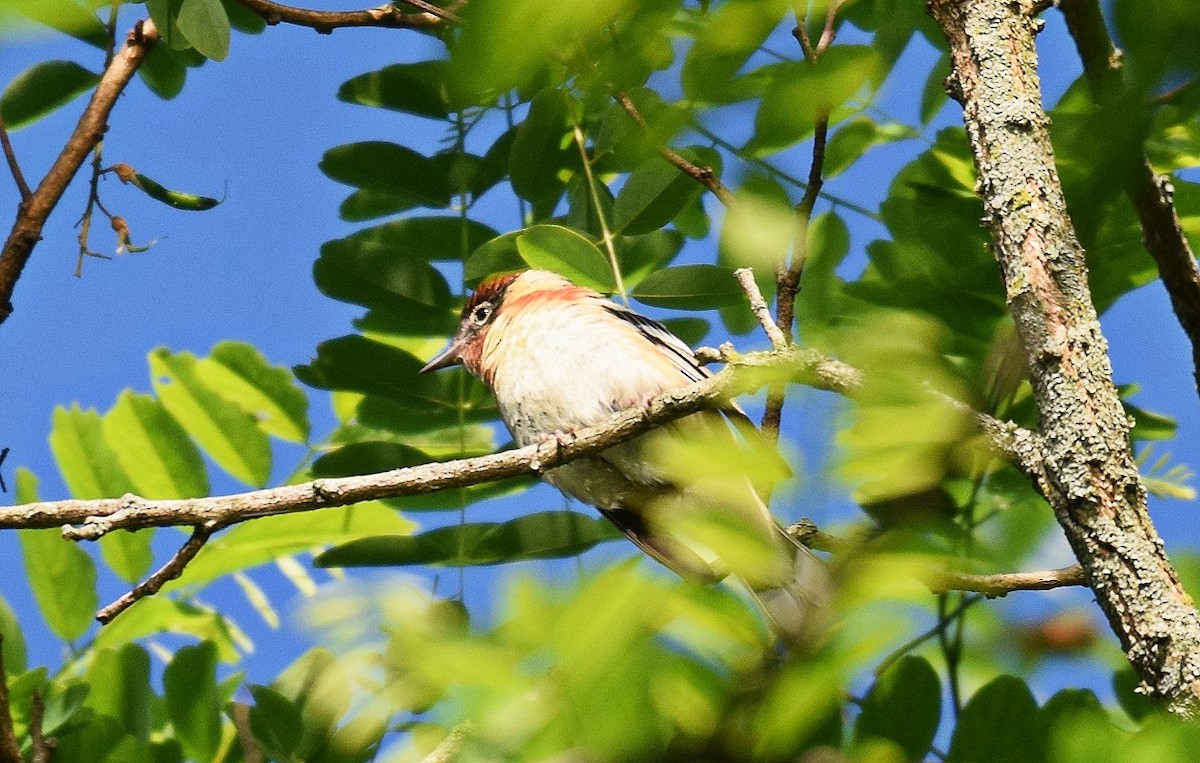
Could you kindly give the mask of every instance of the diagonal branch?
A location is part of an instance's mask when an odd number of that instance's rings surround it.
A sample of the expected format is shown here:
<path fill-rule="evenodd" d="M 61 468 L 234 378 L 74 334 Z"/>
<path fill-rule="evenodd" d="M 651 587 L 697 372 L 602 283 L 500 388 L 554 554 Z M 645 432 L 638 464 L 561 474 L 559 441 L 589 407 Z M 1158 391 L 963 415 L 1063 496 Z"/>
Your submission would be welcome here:
<path fill-rule="evenodd" d="M 1157 174 L 1144 153 L 1131 158 L 1131 171 L 1125 183 L 1125 190 L 1139 218 L 1145 246 L 1155 261 L 1175 313 L 1191 343 L 1196 389 L 1200 394 L 1200 274 L 1194 253 L 1184 233 L 1173 200 L 1173 189 L 1168 179 Z M 1121 76 L 1122 58 L 1109 35 L 1097 0 L 1062 0 L 1060 7 L 1083 63 L 1085 77 L 1096 101 L 1101 104 L 1111 104 L 1123 98 L 1125 87 Z"/>
<path fill-rule="evenodd" d="M 446 26 L 448 22 L 460 22 L 459 18 L 451 9 L 444 9 L 420 0 L 405 3 L 423 10 L 417 13 L 403 12 L 398 5 L 388 3 L 374 8 L 350 11 L 323 11 L 301 8 L 265 0 L 236 0 L 242 5 L 260 16 L 270 25 L 284 23 L 311 28 L 322 34 L 329 34 L 336 28 L 359 27 L 371 27 L 436 30 Z"/>
<path fill-rule="evenodd" d="M 0 118 L 0 143 L 11 173 L 17 186 L 22 202 L 27 202 L 32 194 L 18 161 L 11 143 L 8 131 L 1 115 Z"/>
<path fill-rule="evenodd" d="M 721 182 L 711 167 L 702 167 L 695 164 L 667 146 L 663 145 L 658 149 L 661 156 L 677 168 L 710 190 L 725 207 L 729 207 L 733 202 L 733 195 Z M 629 96 L 621 91 L 617 91 L 613 96 L 634 122 L 644 129 L 647 125 L 645 118 Z"/>
<path fill-rule="evenodd" d="M 205 545 L 215 530 L 207 526 L 197 526 L 185 544 L 159 569 L 152 574 L 144 581 L 119 598 L 97 612 L 96 619 L 103 624 L 107 624 L 139 600 L 155 594 L 167 583 L 179 577 L 187 566 Z"/>
<path fill-rule="evenodd" d="M 953 66 L 950 90 L 963 105 L 963 115 L 979 178 L 978 186 L 1014 321 L 1027 358 L 1040 419 L 1045 478 L 1042 487 L 1100 605 L 1148 693 L 1182 716 L 1200 713 L 1200 616 L 1180 583 L 1147 512 L 1146 496 L 1129 440 L 1129 424 L 1114 385 L 1106 345 L 1088 286 L 1086 260 L 1068 217 L 1043 111 L 1034 34 L 1040 22 L 1031 16 L 1031 0 L 930 0 L 928 8 L 948 40 Z"/>
<path fill-rule="evenodd" d="M 4 322 L 13 310 L 11 300 L 14 289 L 24 267 L 41 236 L 44 223 L 92 149 L 102 137 L 107 127 L 107 120 L 118 98 L 158 39 L 158 33 L 150 19 L 138 22 L 128 35 L 124 46 L 106 69 L 66 145 L 36 189 L 20 208 L 17 218 L 0 254 L 0 323 Z"/>

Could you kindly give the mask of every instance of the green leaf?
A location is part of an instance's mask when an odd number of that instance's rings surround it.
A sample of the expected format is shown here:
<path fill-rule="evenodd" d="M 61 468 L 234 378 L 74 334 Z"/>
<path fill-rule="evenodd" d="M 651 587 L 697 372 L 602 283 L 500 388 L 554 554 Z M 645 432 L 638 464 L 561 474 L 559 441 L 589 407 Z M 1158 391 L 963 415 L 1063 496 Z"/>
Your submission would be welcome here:
<path fill-rule="evenodd" d="M 320 343 L 316 360 L 309 365 L 297 367 L 294 371 L 303 382 L 318 388 L 355 391 L 382 398 L 391 405 L 393 413 L 404 413 L 416 426 L 399 431 L 422 432 L 435 427 L 494 420 L 499 416 L 494 400 L 484 385 L 461 369 L 447 370 L 433 374 L 417 375 L 424 362 L 404 350 L 356 335 L 352 335 Z"/>
<path fill-rule="evenodd" d="M 710 309 L 739 304 L 746 298 L 733 274 L 733 269 L 712 265 L 685 265 L 657 271 L 646 278 L 632 291 L 632 296 L 645 304 L 675 309 L 691 310 Z"/>
<path fill-rule="evenodd" d="M 314 564 L 324 567 L 390 566 L 425 564 L 461 566 L 474 565 L 490 565 L 532 559 L 557 558 L 576 555 L 599 543 L 621 537 L 619 533 L 608 521 L 569 511 L 551 511 L 531 514 L 501 523 L 469 523 L 442 528 L 411 536 L 383 536 L 358 540 L 335 547 L 317 557 Z"/>
<path fill-rule="evenodd" d="M 228 664 L 237 662 L 240 658 L 238 647 L 249 651 L 252 645 L 230 620 L 217 612 L 163 596 L 142 598 L 99 631 L 92 645 L 95 650 L 114 647 L 152 635 L 167 633 L 191 636 L 204 641 L 210 641 L 216 645 L 221 661 Z"/>
<path fill-rule="evenodd" d="M 840 126 L 827 143 L 823 168 L 825 177 L 830 178 L 839 174 L 850 166 L 872 148 L 892 142 L 918 137 L 918 133 L 906 125 L 895 123 L 878 124 L 864 115 Z"/>
<path fill-rule="evenodd" d="M 564 181 L 558 174 L 565 165 L 570 154 L 568 96 L 560 91 L 551 89 L 542 92 L 533 100 L 528 114 L 517 130 L 509 158 L 509 173 L 513 190 L 519 197 L 532 201 L 558 197 L 564 187 Z"/>
<path fill-rule="evenodd" d="M 698 36 L 683 65 L 681 79 L 684 94 L 691 100 L 717 103 L 733 101 L 752 96 L 754 91 L 735 86 L 734 79 L 750 57 L 766 40 L 790 8 L 790 4 L 781 0 L 732 0 L 720 5 L 705 17 L 706 24 Z"/>
<path fill-rule="evenodd" d="M 56 407 L 53 413 L 52 429 L 49 437 L 51 449 L 67 487 L 76 498 L 87 499 L 117 497 L 133 491 L 133 486 L 104 437 L 102 421 L 95 409 L 81 409 L 76 403 L 70 408 Z"/>
<path fill-rule="evenodd" d="M 654 231 L 668 224 L 690 202 L 701 194 L 703 187 L 692 178 L 661 158 L 656 157 L 632 172 L 616 198 L 613 224 L 614 232 L 632 235 Z M 710 166 L 719 177 L 721 157 L 715 151 L 705 148 L 695 148 L 679 152 L 698 166 Z"/>
<path fill-rule="evenodd" d="M 230 45 L 231 25 L 221 0 L 180 0 L 177 21 L 179 29 L 197 51 L 212 60 L 221 61 L 227 57 Z"/>
<path fill-rule="evenodd" d="M 61 60 L 39 62 L 21 73 L 8 84 L 0 98 L 0 112 L 8 129 L 14 131 L 37 120 L 71 101 L 94 86 L 99 80 L 99 75 L 72 61 Z"/>
<path fill-rule="evenodd" d="M 212 642 L 205 641 L 193 646 L 186 646 L 178 650 L 163 672 L 163 684 L 166 709 L 177 738 L 190 759 L 205 761 L 213 759 L 221 739 L 220 702 L 216 682 L 217 650 Z"/>
<path fill-rule="evenodd" d="M 17 616 L 4 598 L 0 597 L 0 647 L 0 655 L 2 655 L 4 667 L 7 675 L 16 676 L 25 672 L 27 668 L 27 653 L 26 644 Z"/>
<path fill-rule="evenodd" d="M 948 100 L 945 85 L 946 79 L 951 75 L 951 64 L 948 52 L 943 52 L 935 65 L 931 68 L 923 89 L 920 106 L 920 117 L 922 125 L 928 124 L 937 114 Z"/>
<path fill-rule="evenodd" d="M 206 467 L 199 452 L 186 433 L 155 398 L 124 390 L 115 405 L 103 418 L 103 433 L 119 465 L 128 474 L 135 491 L 143 497 L 157 499 L 189 498 L 209 495 L 209 486 Z"/>
<path fill-rule="evenodd" d="M 44 619 L 52 632 L 65 641 L 72 642 L 81 637 L 89 628 L 98 605 L 95 565 L 90 556 L 73 542 L 65 539 L 57 528 L 40 530 L 19 530 L 19 535 L 28 580 Z"/>
<path fill-rule="evenodd" d="M 754 136 L 745 148 L 761 156 L 786 148 L 803 139 L 811 133 L 819 113 L 842 105 L 871 82 L 880 64 L 878 54 L 871 47 L 858 45 L 837 45 L 831 47 L 814 67 L 806 63 L 783 64 L 774 71 L 772 82 L 763 95 L 756 115 Z"/>
<path fill-rule="evenodd" d="M 161 42 L 174 51 L 186 51 L 192 49 L 192 45 L 184 33 L 180 30 L 178 21 L 182 0 L 146 0 L 146 7 L 161 37 Z"/>
<path fill-rule="evenodd" d="M 617 252 L 626 289 L 634 287 L 650 274 L 664 267 L 676 258 L 683 246 L 685 240 L 678 230 L 660 229 L 650 233 L 637 236 L 624 236 L 617 240 Z"/>
<path fill-rule="evenodd" d="M 612 269 L 608 259 L 598 246 L 580 233 L 562 226 L 545 224 L 533 226 L 522 231 L 516 238 L 516 247 L 522 259 L 532 268 L 554 271 L 566 277 L 578 285 L 611 294 L 616 289 Z"/>
<path fill-rule="evenodd" d="M 148 741 L 151 725 L 151 701 L 154 696 L 150 683 L 150 657 L 147 651 L 138 644 L 125 644 L 116 649 L 108 648 L 96 651 L 86 676 L 91 689 L 84 704 L 99 714 L 114 718 L 120 721 L 125 732 L 144 742 Z"/>
<path fill-rule="evenodd" d="M 1117 699 L 1121 707 L 1132 720 L 1140 722 L 1153 715 L 1158 711 L 1154 701 L 1146 694 L 1138 691 L 1141 682 L 1131 666 L 1126 666 L 1114 672 L 1112 679 L 1112 685 Z"/>
<path fill-rule="evenodd" d="M 150 90 L 158 96 L 167 100 L 172 99 L 180 93 L 186 81 L 187 67 L 172 52 L 169 45 L 155 45 L 147 55 L 138 69 L 138 75 Z"/>
<path fill-rule="evenodd" d="M 872 738 L 882 738 L 895 742 L 903 750 L 908 760 L 923 760 L 928 752 L 939 726 L 941 714 L 941 686 L 936 673 L 924 658 L 909 655 L 892 665 L 873 685 L 863 703 L 861 712 L 855 724 L 854 737 L 859 742 Z"/>
<path fill-rule="evenodd" d="M 229 18 L 232 28 L 247 34 L 260 34 L 266 29 L 267 23 L 261 14 L 235 0 L 221 0 L 225 10 Z"/>
<path fill-rule="evenodd" d="M 413 206 L 441 208 L 450 205 L 450 185 L 445 166 L 406 147 L 383 141 L 368 141 L 337 146 L 325 152 L 319 167 L 331 179 L 372 192 L 394 196 Z"/>
<path fill-rule="evenodd" d="M 360 189 L 346 197 L 339 207 L 339 215 L 343 220 L 354 222 L 374 219 L 410 209 L 418 205 L 417 201 L 408 195 L 399 195 L 383 191 Z"/>
<path fill-rule="evenodd" d="M 78 39 L 101 50 L 105 49 L 108 43 L 108 35 L 107 30 L 94 11 L 72 0 L 56 0 L 52 2 L 35 2 L 13 3 L 13 10 L 48 26 Z"/>
<path fill-rule="evenodd" d="M 346 102 L 383 108 L 438 119 L 446 119 L 452 108 L 446 81 L 447 62 L 442 60 L 430 60 L 407 64 L 396 64 L 357 76 L 343 83 L 338 91 L 337 98 Z"/>
<path fill-rule="evenodd" d="M 264 749 L 272 759 L 289 761 L 294 760 L 293 754 L 301 742 L 304 726 L 303 719 L 296 705 L 278 692 L 266 686 L 250 686 L 249 689 L 254 699 L 254 703 L 249 712 L 250 727 L 256 739 L 263 745 Z"/>
<path fill-rule="evenodd" d="M 456 217 L 408 217 L 361 230 L 342 240 L 382 247 L 392 251 L 397 259 L 408 259 L 424 261 L 462 261 L 474 250 L 499 235 L 494 229 L 477 221 Z"/>
<path fill-rule="evenodd" d="M 326 242 L 313 269 L 314 280 L 321 291 L 332 298 L 392 314 L 412 322 L 414 329 L 423 329 L 431 333 L 444 334 L 458 323 L 453 316 L 454 301 L 444 276 L 426 260 L 399 256 L 387 245 L 353 237 Z"/>
<path fill-rule="evenodd" d="M 196 376 L 201 383 L 252 416 L 264 432 L 288 441 L 300 443 L 306 442 L 310 433 L 308 417 L 308 398 L 298 386 L 289 370 L 283 367 L 270 365 L 255 347 L 245 342 L 223 341 L 215 345 L 209 356 L 198 361 L 195 367 Z"/>
<path fill-rule="evenodd" d="M 1024 763 L 1041 760 L 1045 744 L 1044 729 L 1036 702 L 1025 682 L 1013 676 L 1000 676 L 979 689 L 963 708 L 954 731 L 946 759 L 947 763 Z"/>
<path fill-rule="evenodd" d="M 476 248 L 467 259 L 464 265 L 464 280 L 470 286 L 474 287 L 490 276 L 525 269 L 526 264 L 517 248 L 516 240 L 524 231 L 518 230 L 500 235 Z"/>
<path fill-rule="evenodd" d="M 267 436 L 257 425 L 253 417 L 202 383 L 196 370 L 197 359 L 189 353 L 173 354 L 165 348 L 159 348 L 148 354 L 153 386 L 163 406 L 213 459 L 220 466 L 236 478 L 248 484 L 261 487 L 269 480 L 271 467 L 271 450 Z"/>
<path fill-rule="evenodd" d="M 181 577 L 164 587 L 164 592 L 178 590 L 195 591 L 225 575 L 259 566 L 284 556 L 308 551 L 316 547 L 382 534 L 398 535 L 412 532 L 416 525 L 392 509 L 378 502 L 365 502 L 349 507 L 342 507 L 285 515 L 239 525 L 214 537 L 187 567 Z"/>

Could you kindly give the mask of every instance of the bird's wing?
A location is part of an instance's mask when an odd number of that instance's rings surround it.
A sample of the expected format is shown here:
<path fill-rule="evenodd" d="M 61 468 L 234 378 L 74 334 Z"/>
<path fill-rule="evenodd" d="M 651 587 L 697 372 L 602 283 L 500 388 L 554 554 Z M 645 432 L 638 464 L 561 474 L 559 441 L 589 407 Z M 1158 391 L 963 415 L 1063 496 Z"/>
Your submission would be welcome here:
<path fill-rule="evenodd" d="M 675 366 L 688 381 L 695 382 L 711 377 L 712 373 L 700 364 L 692 348 L 676 336 L 662 324 L 615 303 L 606 303 L 605 307 L 616 317 L 630 324 L 655 347 L 657 351 Z M 739 430 L 745 424 L 753 428 L 754 424 L 736 402 L 731 400 L 721 406 L 720 410 L 739 425 Z"/>

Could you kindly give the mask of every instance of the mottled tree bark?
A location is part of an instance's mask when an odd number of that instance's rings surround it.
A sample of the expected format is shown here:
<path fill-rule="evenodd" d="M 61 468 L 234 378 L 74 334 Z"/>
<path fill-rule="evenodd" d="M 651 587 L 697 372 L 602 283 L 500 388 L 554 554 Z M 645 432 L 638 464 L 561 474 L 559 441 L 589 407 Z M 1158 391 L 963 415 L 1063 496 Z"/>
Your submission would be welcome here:
<path fill-rule="evenodd" d="M 1032 0 L 929 0 L 929 9 L 948 39 L 954 68 L 948 87 L 961 103 L 979 177 L 978 186 L 1005 285 L 1008 304 L 1026 353 L 1043 435 L 1046 477 L 1040 485 L 1085 572 L 1088 583 L 1149 694 L 1180 715 L 1193 716 L 1200 710 L 1200 617 L 1164 553 L 1162 543 L 1146 511 L 1146 499 L 1128 437 L 1129 424 L 1112 381 L 1111 367 L 1088 285 L 1084 254 L 1069 220 L 1042 109 L 1034 36 L 1038 24 Z"/>

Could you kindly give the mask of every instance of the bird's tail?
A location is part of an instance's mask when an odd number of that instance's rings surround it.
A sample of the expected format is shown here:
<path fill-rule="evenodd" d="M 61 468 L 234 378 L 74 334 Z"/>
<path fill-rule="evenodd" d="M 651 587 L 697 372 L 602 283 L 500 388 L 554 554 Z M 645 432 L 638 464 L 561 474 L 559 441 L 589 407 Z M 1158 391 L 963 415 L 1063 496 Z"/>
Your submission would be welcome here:
<path fill-rule="evenodd" d="M 827 566 L 808 549 L 789 536 L 780 528 L 784 547 L 792 557 L 791 574 L 781 580 L 750 583 L 750 589 L 779 636 L 792 650 L 811 651 L 823 643 L 831 622 L 833 591 L 833 581 Z"/>

